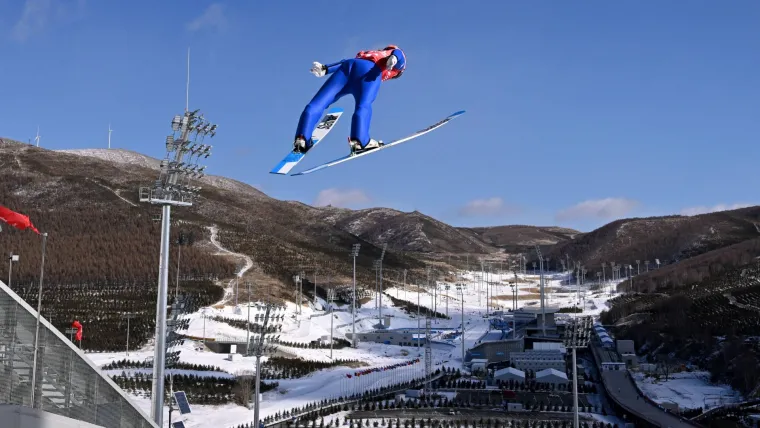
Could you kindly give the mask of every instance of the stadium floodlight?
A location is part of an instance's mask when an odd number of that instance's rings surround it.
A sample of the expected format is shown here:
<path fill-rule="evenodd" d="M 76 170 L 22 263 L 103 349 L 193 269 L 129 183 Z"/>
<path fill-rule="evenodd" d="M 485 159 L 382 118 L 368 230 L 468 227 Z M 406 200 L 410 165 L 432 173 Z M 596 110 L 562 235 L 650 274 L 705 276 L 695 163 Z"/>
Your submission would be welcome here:
<path fill-rule="evenodd" d="M 644 262 L 646 270 L 647 273 L 649 270 L 649 266 L 650 262 L 651 261 L 648 260 L 644 261 Z"/>
<path fill-rule="evenodd" d="M 382 327 L 382 304 L 383 282 L 383 262 L 387 247 L 387 243 L 384 243 L 382 249 L 381 255 L 377 262 L 379 266 L 379 272 L 380 282 L 378 290 L 379 291 L 378 296 L 379 301 L 378 308 L 379 322 Z"/>
<path fill-rule="evenodd" d="M 577 361 L 576 357 L 577 349 L 587 347 L 590 340 L 592 324 L 592 317 L 585 317 L 579 318 L 576 314 L 566 326 L 563 341 L 565 348 L 572 348 L 573 384 L 573 393 L 574 427 L 579 428 L 578 392 Z"/>
<path fill-rule="evenodd" d="M 545 299 L 544 274 L 544 259 L 539 246 L 536 244 L 535 249 L 539 260 L 540 268 L 540 301 L 541 299 L 540 305 L 542 316 L 542 335 L 546 338 L 546 322 Z M 534 264 L 535 267 L 535 261 Z"/>
<path fill-rule="evenodd" d="M 189 181 L 195 178 L 184 170 L 180 166 L 197 164 L 197 160 L 188 147 L 202 140 L 207 133 L 196 131 L 193 127 L 198 123 L 204 123 L 205 119 L 196 110 L 191 112 L 186 110 L 183 116 L 175 115 L 171 123 L 174 134 L 165 138 L 166 158 L 161 162 L 159 176 L 152 187 L 140 187 L 139 192 L 139 201 L 162 206 L 161 244 L 159 266 L 159 279 L 156 321 L 156 342 L 154 359 L 151 414 L 157 425 L 162 426 L 164 398 L 164 369 L 166 337 L 166 315 L 168 288 L 168 268 L 171 206 L 192 206 L 194 200 L 198 195 L 200 187 L 189 188 Z"/>
<path fill-rule="evenodd" d="M 255 370 L 256 374 L 255 383 L 254 412 L 254 426 L 259 426 L 260 391 L 261 357 L 266 354 L 276 351 L 276 346 L 265 342 L 272 339 L 266 337 L 266 332 L 271 316 L 271 312 L 276 305 L 269 302 L 264 304 L 265 311 L 263 318 L 262 326 L 258 338 L 254 338 L 252 343 L 247 344 L 248 348 L 251 348 L 256 360 L 255 365 Z M 252 352 L 246 352 L 250 354 Z"/>
<path fill-rule="evenodd" d="M 353 279 L 352 302 L 352 344 L 355 349 L 357 345 L 356 336 L 356 291 L 356 258 L 358 257 L 361 245 L 362 244 L 357 243 L 353 245 L 350 255 L 353 259 Z"/>
<path fill-rule="evenodd" d="M 637 268 L 637 275 L 641 274 L 640 273 L 640 260 L 636 260 Z"/>

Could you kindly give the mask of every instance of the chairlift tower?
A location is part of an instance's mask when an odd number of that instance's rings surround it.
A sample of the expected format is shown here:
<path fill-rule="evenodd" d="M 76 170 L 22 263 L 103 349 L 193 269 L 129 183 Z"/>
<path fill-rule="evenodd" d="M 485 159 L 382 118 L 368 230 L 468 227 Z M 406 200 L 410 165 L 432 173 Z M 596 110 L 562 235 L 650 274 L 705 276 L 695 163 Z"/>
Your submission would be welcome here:
<path fill-rule="evenodd" d="M 170 223 L 172 206 L 190 207 L 197 196 L 201 188 L 192 184 L 204 176 L 205 167 L 198 164 L 201 158 L 208 158 L 211 154 L 212 145 L 202 144 L 206 136 L 215 137 L 217 125 L 213 125 L 204 119 L 203 115 L 197 110 L 191 112 L 186 110 L 184 114 L 175 116 L 171 122 L 173 133 L 165 138 L 166 156 L 161 162 L 159 176 L 151 187 L 140 187 L 139 192 L 139 201 L 162 206 L 161 227 L 161 239 L 159 267 L 159 277 L 156 318 L 156 339 L 154 359 L 151 414 L 156 424 L 162 427 L 164 398 L 164 372 L 166 329 L 166 313 L 168 293 Z"/>

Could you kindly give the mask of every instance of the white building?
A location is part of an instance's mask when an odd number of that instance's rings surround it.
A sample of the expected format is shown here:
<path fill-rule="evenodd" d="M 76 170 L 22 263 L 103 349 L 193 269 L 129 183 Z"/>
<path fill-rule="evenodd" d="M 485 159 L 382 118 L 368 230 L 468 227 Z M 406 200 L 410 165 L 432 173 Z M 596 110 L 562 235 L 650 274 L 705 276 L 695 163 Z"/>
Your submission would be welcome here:
<path fill-rule="evenodd" d="M 485 372 L 488 364 L 488 359 L 474 359 L 472 360 L 471 369 L 471 373 L 481 372 Z"/>
<path fill-rule="evenodd" d="M 533 351 L 548 351 L 557 350 L 564 355 L 566 353 L 566 349 L 561 342 L 533 342 Z"/>
<path fill-rule="evenodd" d="M 510 360 L 515 368 L 524 371 L 528 370 L 537 371 L 549 368 L 564 371 L 566 366 L 564 357 L 559 350 L 551 350 L 543 351 L 531 350 L 533 351 L 515 352 L 510 353 Z"/>
<path fill-rule="evenodd" d="M 551 368 L 547 368 L 549 369 L 542 370 L 536 373 L 536 382 L 543 383 L 548 383 L 553 384 L 557 386 L 562 385 L 567 385 L 568 381 L 568 378 L 565 372 L 557 370 Z"/>
<path fill-rule="evenodd" d="M 510 380 L 521 383 L 525 383 L 525 372 L 512 367 L 508 367 L 503 369 L 497 370 L 494 375 L 494 379 L 498 381 L 499 380 L 503 382 L 509 382 Z"/>

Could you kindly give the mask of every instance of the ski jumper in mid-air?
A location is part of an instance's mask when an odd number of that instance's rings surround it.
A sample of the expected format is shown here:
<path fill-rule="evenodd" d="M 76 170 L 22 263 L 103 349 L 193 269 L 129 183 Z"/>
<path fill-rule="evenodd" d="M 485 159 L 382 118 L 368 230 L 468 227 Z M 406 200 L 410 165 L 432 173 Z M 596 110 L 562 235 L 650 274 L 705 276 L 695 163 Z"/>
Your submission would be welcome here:
<path fill-rule="evenodd" d="M 382 146 L 382 142 L 370 138 L 369 131 L 372 112 L 372 104 L 375 100 L 382 82 L 400 77 L 405 70 L 406 60 L 404 53 L 398 46 L 391 45 L 379 50 L 359 52 L 355 58 L 343 60 L 337 63 L 326 65 L 314 62 L 310 72 L 319 77 L 332 74 L 305 108 L 301 114 L 295 136 L 294 151 L 304 153 L 312 147 L 311 135 L 325 109 L 345 95 L 352 94 L 355 100 L 355 110 L 352 117 L 351 131 L 349 139 L 349 145 L 353 153 L 374 149 Z"/>

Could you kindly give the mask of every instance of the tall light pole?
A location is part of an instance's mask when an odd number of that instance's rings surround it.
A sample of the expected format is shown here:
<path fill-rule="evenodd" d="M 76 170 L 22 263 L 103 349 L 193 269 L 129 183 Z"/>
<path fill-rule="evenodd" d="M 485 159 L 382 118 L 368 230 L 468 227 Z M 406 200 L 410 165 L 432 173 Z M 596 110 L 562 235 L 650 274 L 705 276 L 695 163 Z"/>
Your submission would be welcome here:
<path fill-rule="evenodd" d="M 108 149 L 111 149 L 111 135 L 113 130 L 111 129 L 111 125 L 109 122 L 108 137 Z"/>
<path fill-rule="evenodd" d="M 267 328 L 270 319 L 270 315 L 273 305 L 274 304 L 268 302 L 264 304 L 265 310 L 261 331 L 258 338 L 254 339 L 253 353 L 255 356 L 256 376 L 255 383 L 254 406 L 254 427 L 259 427 L 260 390 L 261 357 L 266 354 L 270 353 L 277 348 L 273 345 L 264 342 L 267 340 L 266 336 Z"/>
<path fill-rule="evenodd" d="M 334 301 L 336 300 L 336 294 L 335 289 L 331 288 L 327 290 L 327 297 L 329 308 L 329 312 L 331 321 L 330 334 L 330 358 L 333 359 L 333 333 L 334 329 L 333 324 L 334 317 L 333 312 Z"/>
<path fill-rule="evenodd" d="M 192 112 L 186 111 L 183 116 L 177 115 L 172 120 L 173 135 L 167 136 L 165 142 L 167 153 L 165 159 L 161 161 L 159 177 L 152 187 L 140 187 L 139 192 L 139 201 L 162 206 L 161 242 L 156 322 L 156 335 L 152 387 L 151 413 L 156 424 L 162 427 L 164 399 L 164 376 L 167 296 L 168 292 L 170 220 L 172 206 L 192 206 L 193 200 L 198 194 L 200 187 L 191 185 L 191 180 L 197 180 L 204 176 L 205 166 L 198 166 L 201 157 L 208 158 L 211 154 L 212 146 L 201 143 L 207 135 L 215 136 L 217 125 L 209 124 L 197 110 Z"/>
<path fill-rule="evenodd" d="M 41 390 L 39 396 L 36 396 L 37 382 L 37 377 L 39 346 L 39 332 L 41 320 L 42 291 L 43 287 L 44 266 L 46 250 L 46 244 L 48 233 L 42 233 L 42 250 L 39 285 L 38 292 L 37 313 L 34 346 L 34 350 L 32 371 L 31 392 L 31 403 L 33 408 L 41 407 Z M 35 403 L 40 402 L 39 406 Z"/>
<path fill-rule="evenodd" d="M 640 260 L 636 260 L 637 268 L 637 276 L 640 275 Z"/>
<path fill-rule="evenodd" d="M 355 349 L 357 347 L 356 334 L 356 297 L 357 299 L 356 290 L 356 258 L 358 255 L 360 250 L 361 244 L 358 243 L 353 245 L 350 255 L 353 259 L 353 275 L 352 308 L 352 344 Z"/>
<path fill-rule="evenodd" d="M 126 319 L 127 325 L 126 346 L 126 355 L 129 356 L 129 348 L 130 326 L 130 320 L 134 318 L 136 318 L 137 314 L 133 313 L 126 313 L 121 315 L 122 319 Z"/>
<path fill-rule="evenodd" d="M 544 259 L 540 250 L 540 246 L 536 245 L 535 248 L 537 255 L 539 259 L 540 269 L 540 304 L 542 316 L 542 333 L 545 338 L 546 336 L 546 322 L 545 299 L 544 276 Z"/>
<path fill-rule="evenodd" d="M 464 309 L 464 291 L 466 286 L 464 283 L 460 283 L 455 286 L 460 296 L 461 302 L 461 331 L 462 353 L 462 368 L 464 371 L 465 363 L 465 332 Z"/>
<path fill-rule="evenodd" d="M 18 262 L 19 260 L 19 255 L 16 255 L 11 252 L 8 259 L 9 261 L 9 271 L 8 284 L 7 284 L 9 288 L 11 287 L 12 275 L 12 266 L 13 262 Z"/>
<path fill-rule="evenodd" d="M 588 346 L 590 336 L 591 324 L 591 317 L 578 318 L 576 313 L 571 322 L 567 324 L 563 340 L 565 348 L 572 348 L 573 384 L 573 398 L 574 420 L 574 427 L 579 428 L 578 389 L 577 364 L 576 352 L 578 348 L 584 348 Z"/>
<path fill-rule="evenodd" d="M 377 262 L 379 269 L 380 282 L 379 284 L 378 295 L 379 301 L 378 310 L 379 322 L 381 326 L 383 326 L 382 315 L 382 304 L 383 282 L 383 270 L 382 272 L 384 255 L 385 255 L 387 247 L 387 243 L 384 243 L 382 249 L 381 255 Z"/>
<path fill-rule="evenodd" d="M 645 260 L 647 261 L 644 261 L 646 270 L 647 273 L 649 270 L 650 261 L 649 260 Z"/>

